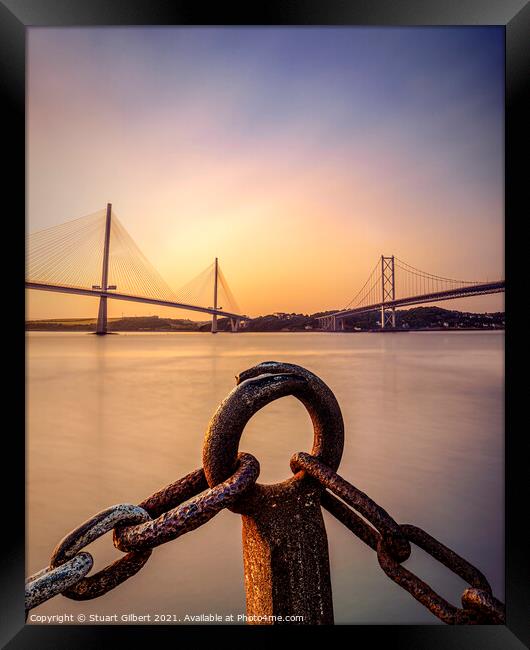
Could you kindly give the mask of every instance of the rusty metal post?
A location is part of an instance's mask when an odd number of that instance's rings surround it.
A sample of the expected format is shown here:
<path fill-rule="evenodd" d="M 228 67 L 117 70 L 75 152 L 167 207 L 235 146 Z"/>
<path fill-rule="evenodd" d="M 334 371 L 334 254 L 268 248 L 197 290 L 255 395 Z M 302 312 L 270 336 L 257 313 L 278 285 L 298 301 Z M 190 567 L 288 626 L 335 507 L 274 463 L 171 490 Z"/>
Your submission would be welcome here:
<path fill-rule="evenodd" d="M 265 486 L 254 502 L 255 507 L 242 516 L 243 555 L 247 611 L 250 623 L 257 624 L 281 623 L 281 620 L 275 621 L 272 616 L 300 616 L 299 621 L 289 621 L 295 624 L 333 624 L 333 610 L 327 538 L 320 506 L 320 488 L 301 484 L 291 484 L 283 486 Z"/>
<path fill-rule="evenodd" d="M 272 485 L 254 484 L 239 500 L 232 510 L 243 515 L 243 553 L 248 623 L 260 624 L 333 624 L 333 611 L 327 538 L 320 505 L 322 486 L 302 470 L 284 482 Z M 287 395 L 295 396 L 304 404 L 312 419 L 314 430 L 314 443 L 311 453 L 329 466 L 337 469 L 342 455 L 344 435 L 343 421 L 339 406 L 331 390 L 316 376 L 300 366 L 266 361 L 240 374 L 237 386 L 222 403 L 210 421 L 203 448 L 203 464 L 208 484 L 213 487 L 230 476 L 236 463 L 239 441 L 248 420 L 268 403 Z M 295 615 L 297 620 L 285 620 Z"/>

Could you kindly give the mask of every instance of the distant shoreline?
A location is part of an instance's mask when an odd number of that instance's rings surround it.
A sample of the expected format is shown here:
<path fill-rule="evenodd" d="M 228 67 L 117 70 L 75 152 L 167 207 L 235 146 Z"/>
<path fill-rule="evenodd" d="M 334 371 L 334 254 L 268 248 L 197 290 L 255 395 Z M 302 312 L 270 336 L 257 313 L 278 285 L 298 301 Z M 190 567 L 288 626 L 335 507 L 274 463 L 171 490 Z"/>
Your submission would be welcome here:
<path fill-rule="evenodd" d="M 505 326 L 500 327 L 457 327 L 449 328 L 429 327 L 423 328 L 393 329 L 389 328 L 383 329 L 368 329 L 357 331 L 352 330 L 331 332 L 324 330 L 317 329 L 309 330 L 294 330 L 290 331 L 266 330 L 241 331 L 242 334 L 248 333 L 283 334 L 310 334 L 314 333 L 331 334 L 342 334 L 346 335 L 355 334 L 378 333 L 393 333 L 434 332 L 505 332 Z M 139 334 L 148 333 L 181 334 L 181 333 L 196 334 L 212 334 L 208 330 L 204 330 L 146 329 L 140 329 L 136 330 L 124 330 L 116 331 L 110 330 L 109 333 L 116 334 L 139 333 Z M 48 328 L 26 327 L 26 332 L 78 333 L 83 334 L 91 334 L 93 330 L 61 328 Z M 233 334 L 233 332 L 227 331 L 219 331 L 218 334 Z"/>
<path fill-rule="evenodd" d="M 337 333 L 389 332 L 434 331 L 492 331 L 505 329 L 505 312 L 483 313 L 461 312 L 434 307 L 418 307 L 395 311 L 396 329 L 380 328 L 380 313 L 374 311 L 350 316 L 344 320 L 344 329 L 339 329 Z M 336 313 L 334 310 L 312 314 L 305 314 L 280 312 L 248 319 L 240 323 L 240 332 L 271 332 L 286 333 L 327 331 L 321 329 L 320 317 Z M 112 332 L 196 332 L 211 333 L 211 322 L 161 317 L 153 315 L 115 318 L 108 319 L 108 330 Z M 96 318 L 71 318 L 69 319 L 38 319 L 26 322 L 26 331 L 93 332 L 96 326 Z M 229 318 L 218 318 L 217 325 L 219 332 L 231 332 L 231 326 Z"/>

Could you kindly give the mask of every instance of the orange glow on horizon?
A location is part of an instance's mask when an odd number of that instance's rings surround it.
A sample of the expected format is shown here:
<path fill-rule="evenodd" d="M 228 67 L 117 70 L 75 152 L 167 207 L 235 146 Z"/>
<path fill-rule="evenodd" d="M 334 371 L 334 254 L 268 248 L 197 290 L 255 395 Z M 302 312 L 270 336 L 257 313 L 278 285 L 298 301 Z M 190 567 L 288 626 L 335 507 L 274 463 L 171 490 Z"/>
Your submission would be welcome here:
<path fill-rule="evenodd" d="M 255 63 L 242 57 L 237 70 L 213 52 L 201 50 L 194 76 L 179 67 L 172 80 L 164 78 L 154 61 L 167 71 L 177 64 L 162 51 L 148 50 L 143 59 L 140 30 L 120 31 L 118 41 L 130 58 L 113 49 L 111 30 L 30 29 L 28 56 L 28 232 L 55 225 L 104 208 L 108 201 L 138 246 L 172 288 L 178 289 L 219 257 L 221 267 L 243 312 L 254 317 L 279 311 L 308 313 L 344 307 L 362 286 L 381 254 L 394 255 L 432 273 L 457 278 L 486 280 L 503 278 L 503 192 L 502 151 L 497 151 L 497 130 L 502 134 L 502 120 L 492 137 L 493 172 L 462 177 L 459 168 L 468 169 L 467 156 L 475 156 L 478 168 L 484 156 L 476 137 L 475 97 L 464 97 L 436 113 L 422 103 L 430 85 L 423 71 L 409 88 L 410 97 L 395 101 L 383 118 L 377 115 L 386 105 L 376 102 L 364 80 L 351 81 L 359 86 L 357 104 L 351 105 L 327 69 L 294 79 L 283 90 L 286 105 L 261 105 L 281 82 L 269 73 L 253 74 Z M 30 291 L 27 300 L 27 319 L 96 316 L 98 300 Z M 109 300 L 109 316 L 156 314 L 207 321 L 209 316 Z M 502 294 L 441 303 L 442 307 L 475 311 L 502 311 Z M 200 30 L 188 37 L 192 54 Z M 454 130 L 467 134 L 468 140 L 453 137 Z M 280 35 L 270 34 L 272 51 Z"/>

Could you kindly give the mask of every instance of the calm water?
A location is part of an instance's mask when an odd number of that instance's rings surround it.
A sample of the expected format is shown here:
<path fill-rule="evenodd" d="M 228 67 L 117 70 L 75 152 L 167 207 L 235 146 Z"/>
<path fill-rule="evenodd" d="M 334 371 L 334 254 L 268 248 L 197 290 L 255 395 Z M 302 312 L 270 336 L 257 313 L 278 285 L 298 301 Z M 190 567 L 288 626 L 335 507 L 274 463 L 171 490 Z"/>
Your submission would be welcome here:
<path fill-rule="evenodd" d="M 67 532 L 101 509 L 120 502 L 137 503 L 162 486 L 200 466 L 202 439 L 212 412 L 233 387 L 235 374 L 263 360 L 284 360 L 308 367 L 332 388 L 341 406 L 346 426 L 345 450 L 339 472 L 385 507 L 399 522 L 419 525 L 477 565 L 489 578 L 496 596 L 504 599 L 503 333 L 456 333 L 348 334 L 130 334 L 100 338 L 84 334 L 32 333 L 28 335 L 27 387 L 28 391 L 27 448 L 28 506 L 27 575 L 47 565 L 54 546 Z M 236 614 L 245 612 L 240 517 L 225 510 L 203 527 L 155 550 L 146 566 L 135 576 L 105 596 L 83 603 L 58 596 L 32 611 L 36 614 L 148 614 Z M 336 623 L 434 623 L 439 622 L 408 594 L 391 582 L 379 568 L 375 554 L 326 512 Z M 275 482 L 288 477 L 291 453 L 311 449 L 312 429 L 304 407 L 293 398 L 284 398 L 259 411 L 246 428 L 239 448 L 257 455 L 262 467 L 260 482 Z M 406 565 L 457 605 L 465 584 L 416 548 Z M 98 569 L 120 556 L 108 534 L 89 547 Z"/>

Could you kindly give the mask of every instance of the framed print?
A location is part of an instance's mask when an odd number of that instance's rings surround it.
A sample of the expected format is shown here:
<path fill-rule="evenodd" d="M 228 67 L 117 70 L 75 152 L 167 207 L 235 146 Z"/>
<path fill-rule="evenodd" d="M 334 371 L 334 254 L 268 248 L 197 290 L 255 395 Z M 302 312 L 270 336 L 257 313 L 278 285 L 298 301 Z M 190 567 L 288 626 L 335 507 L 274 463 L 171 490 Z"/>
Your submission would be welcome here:
<path fill-rule="evenodd" d="M 6 193 L 14 198 L 5 243 L 24 239 L 25 265 L 23 370 L 25 433 L 9 439 L 19 476 L 7 485 L 2 638 L 5 648 L 68 648 L 142 641 L 165 643 L 179 635 L 279 634 L 345 626 L 357 641 L 411 648 L 521 648 L 530 643 L 527 549 L 525 543 L 526 451 L 515 415 L 523 387 L 510 378 L 520 355 L 513 337 L 519 318 L 505 318 L 522 276 L 511 267 L 524 181 L 517 155 L 523 153 L 530 11 L 526 2 L 464 2 L 456 6 L 433 2 L 272 3 L 251 9 L 201 8 L 186 2 L 73 3 L 1 0 L 2 60 L 9 158 Z"/>

